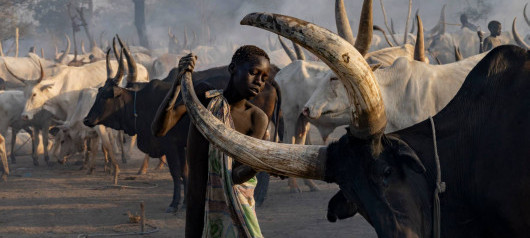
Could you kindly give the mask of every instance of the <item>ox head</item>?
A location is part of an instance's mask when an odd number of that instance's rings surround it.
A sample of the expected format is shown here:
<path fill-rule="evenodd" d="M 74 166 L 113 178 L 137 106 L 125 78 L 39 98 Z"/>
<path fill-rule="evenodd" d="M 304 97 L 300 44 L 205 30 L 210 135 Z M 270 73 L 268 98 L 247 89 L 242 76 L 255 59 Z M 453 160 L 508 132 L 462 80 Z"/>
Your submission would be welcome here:
<path fill-rule="evenodd" d="M 51 80 L 42 82 L 45 76 L 43 68 L 41 63 L 39 60 L 40 72 L 40 77 L 35 80 L 27 80 L 20 77 L 13 73 L 7 64 L 5 66 L 7 70 L 13 77 L 22 82 L 25 86 L 24 90 L 24 94 L 26 102 L 22 115 L 22 119 L 27 120 L 31 120 L 35 114 L 39 112 L 43 107 L 46 102 L 51 98 L 51 91 L 55 83 Z"/>
<path fill-rule="evenodd" d="M 124 71 L 123 48 L 120 52 L 118 71 L 115 76 L 112 76 L 112 71 L 109 58 L 110 48 L 106 54 L 107 80 L 103 86 L 98 89 L 98 92 L 94 103 L 88 114 L 83 121 L 86 126 L 93 127 L 98 124 L 102 124 L 115 129 L 120 129 L 121 122 L 115 119 L 115 115 L 125 110 L 125 100 L 131 100 L 128 98 L 122 98 L 122 96 L 127 97 L 126 90 L 118 86 L 119 85 L 124 75 Z"/>
<path fill-rule="evenodd" d="M 348 133 L 338 141 L 328 146 L 279 144 L 260 140 L 243 135 L 225 126 L 203 107 L 195 95 L 191 80 L 191 73 L 186 73 L 182 83 L 182 92 L 188 113 L 198 130 L 213 144 L 240 162 L 247 164 L 256 169 L 282 175 L 324 180 L 338 184 L 348 200 L 359 204 L 359 210 L 375 228 L 380 237 L 414 237 L 423 236 L 424 228 L 429 226 L 430 217 L 422 213 L 424 202 L 423 197 L 416 194 L 419 186 L 425 186 L 423 176 L 425 168 L 412 149 L 403 141 L 398 138 L 383 135 L 386 124 L 386 118 L 382 96 L 369 65 L 359 52 L 342 38 L 328 30 L 302 20 L 282 15 L 265 13 L 254 13 L 246 16 L 240 23 L 265 29 L 281 35 L 299 44 L 317 56 L 331 68 L 338 79 L 344 84 L 351 107 Z"/>

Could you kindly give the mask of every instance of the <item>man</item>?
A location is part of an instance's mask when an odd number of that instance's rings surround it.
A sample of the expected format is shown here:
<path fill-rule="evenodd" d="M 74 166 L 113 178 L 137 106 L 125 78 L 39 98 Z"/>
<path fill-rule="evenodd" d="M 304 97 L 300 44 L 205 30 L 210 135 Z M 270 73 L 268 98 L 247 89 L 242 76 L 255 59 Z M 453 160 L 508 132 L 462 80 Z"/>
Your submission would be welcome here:
<path fill-rule="evenodd" d="M 488 28 L 490 32 L 490 36 L 486 37 L 482 42 L 483 34 L 483 33 L 479 31 L 479 37 L 481 40 L 481 49 L 480 53 L 488 51 L 502 44 L 500 38 L 497 36 L 500 36 L 502 32 L 502 27 L 500 22 L 496 21 L 490 21 L 488 25 Z"/>
<path fill-rule="evenodd" d="M 246 214 L 251 213 L 249 218 L 239 219 L 230 206 L 239 207 L 233 204 L 226 208 L 231 216 L 231 225 L 226 222 L 218 222 L 219 218 L 215 210 L 223 201 L 213 204 L 212 194 L 215 189 L 210 186 L 213 182 L 211 162 L 213 154 L 220 153 L 211 149 L 208 141 L 191 123 L 188 138 L 187 154 L 189 174 L 188 184 L 186 218 L 186 237 L 202 237 L 203 227 L 207 237 L 228 233 L 224 229 L 234 229 L 234 234 L 246 237 L 262 237 L 254 212 L 253 187 L 256 183 L 255 172 L 251 167 L 234 162 L 231 174 L 233 189 L 241 204 L 242 213 Z M 258 95 L 263 89 L 268 78 L 270 69 L 270 60 L 266 53 L 258 47 L 247 45 L 239 48 L 233 56 L 228 68 L 231 75 L 230 81 L 222 94 L 206 83 L 201 83 L 194 86 L 200 101 L 212 111 L 219 118 L 229 118 L 233 120 L 234 129 L 249 136 L 262 139 L 265 135 L 268 119 L 263 111 L 248 101 Z M 176 89 L 179 83 L 177 79 L 160 108 L 155 119 L 160 124 L 167 124 L 171 121 L 176 122 L 183 116 L 186 111 L 182 101 L 176 102 Z M 179 65 L 179 75 L 186 71 L 193 71 L 196 57 L 190 54 L 180 60 Z M 220 112 L 218 105 L 228 104 L 227 110 Z M 205 200 L 208 196 L 207 213 L 205 220 Z M 224 122 L 231 125 L 230 120 Z"/>

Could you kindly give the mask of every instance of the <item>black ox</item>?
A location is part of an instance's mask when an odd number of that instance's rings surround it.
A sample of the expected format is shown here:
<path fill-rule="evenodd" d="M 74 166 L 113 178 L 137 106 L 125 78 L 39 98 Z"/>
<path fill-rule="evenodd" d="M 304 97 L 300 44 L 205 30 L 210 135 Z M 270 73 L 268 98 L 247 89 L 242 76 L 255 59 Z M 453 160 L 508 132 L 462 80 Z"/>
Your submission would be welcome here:
<path fill-rule="evenodd" d="M 257 169 L 285 175 L 317 179 L 337 183 L 341 189 L 330 202 L 328 216 L 332 220 L 349 217 L 358 212 L 374 227 L 379 237 L 527 237 L 530 232 L 530 204 L 527 200 L 530 194 L 530 127 L 528 123 L 530 114 L 530 51 L 514 46 L 501 46 L 494 49 L 470 72 L 458 93 L 446 107 L 432 118 L 405 129 L 389 134 L 383 133 L 386 122 L 383 103 L 377 84 L 369 67 L 355 48 L 331 32 L 308 22 L 282 15 L 263 13 L 254 13 L 246 16 L 241 23 L 267 29 L 297 42 L 326 62 L 344 84 L 354 108 L 351 124 L 346 135 L 328 146 L 309 146 L 279 145 L 253 139 L 235 132 L 216 121 L 200 104 L 196 98 L 188 76 L 184 77 L 182 89 L 189 114 L 200 131 L 211 142 L 239 161 L 250 165 Z M 444 191 L 441 181 L 445 182 L 446 191 L 439 196 L 440 210 L 436 209 L 435 191 Z M 255 148 L 247 153 L 244 148 Z M 436 152 L 439 158 L 437 167 Z"/>
<path fill-rule="evenodd" d="M 174 68 L 164 80 L 152 80 L 148 83 L 135 83 L 135 79 L 128 79 L 127 89 L 118 86 L 123 74 L 119 69 L 115 77 L 109 75 L 105 85 L 99 89 L 95 102 L 89 113 L 84 120 L 84 125 L 93 126 L 100 124 L 118 130 L 122 130 L 129 135 L 138 135 L 137 144 L 139 149 L 150 156 L 156 158 L 165 154 L 174 184 L 173 199 L 166 212 L 173 212 L 178 210 L 178 206 L 181 199 L 181 186 L 183 182 L 186 192 L 187 176 L 185 166 L 185 150 L 190 120 L 187 114 L 162 137 L 154 136 L 151 131 L 151 124 L 160 105 L 177 77 L 178 69 Z M 198 82 L 205 82 L 213 88 L 224 89 L 230 78 L 227 67 L 224 66 L 194 73 L 194 78 Z M 262 93 L 253 100 L 256 105 L 266 112 L 270 120 L 279 105 L 275 105 L 280 94 L 279 87 L 272 79 Z M 127 59 L 133 59 L 125 46 L 123 51 Z M 129 75 L 135 76 L 135 68 L 130 66 Z M 279 69 L 275 68 L 271 72 L 271 80 Z"/>

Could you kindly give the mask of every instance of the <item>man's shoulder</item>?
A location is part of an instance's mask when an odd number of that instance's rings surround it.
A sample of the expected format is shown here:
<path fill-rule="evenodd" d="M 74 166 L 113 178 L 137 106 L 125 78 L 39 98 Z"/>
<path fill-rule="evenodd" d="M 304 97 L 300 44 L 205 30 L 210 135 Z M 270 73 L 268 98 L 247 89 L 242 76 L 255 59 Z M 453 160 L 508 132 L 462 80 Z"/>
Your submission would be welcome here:
<path fill-rule="evenodd" d="M 268 117 L 266 113 L 260 108 L 253 104 L 247 101 L 247 104 L 250 108 L 252 118 L 257 121 L 257 120 L 262 121 L 268 121 Z"/>

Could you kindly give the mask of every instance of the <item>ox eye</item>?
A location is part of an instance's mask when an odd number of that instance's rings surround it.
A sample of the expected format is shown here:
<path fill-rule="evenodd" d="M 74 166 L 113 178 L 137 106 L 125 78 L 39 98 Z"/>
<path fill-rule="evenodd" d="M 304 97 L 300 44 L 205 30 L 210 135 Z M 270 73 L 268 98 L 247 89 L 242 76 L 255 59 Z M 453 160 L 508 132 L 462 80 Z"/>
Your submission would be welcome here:
<path fill-rule="evenodd" d="M 36 93 L 34 93 L 33 92 L 32 97 L 35 97 L 36 95 Z"/>
<path fill-rule="evenodd" d="M 331 76 L 330 81 L 334 81 L 339 79 L 336 77 L 332 77 Z"/>

